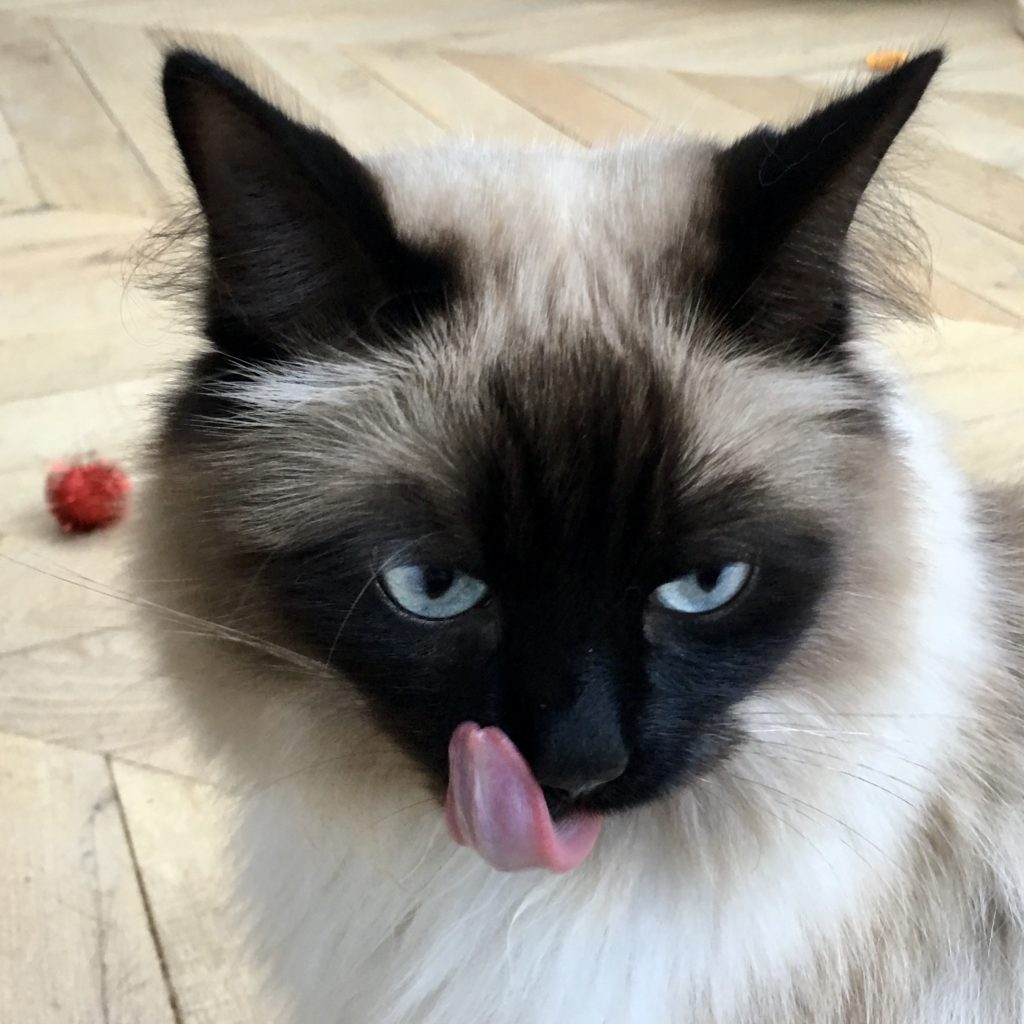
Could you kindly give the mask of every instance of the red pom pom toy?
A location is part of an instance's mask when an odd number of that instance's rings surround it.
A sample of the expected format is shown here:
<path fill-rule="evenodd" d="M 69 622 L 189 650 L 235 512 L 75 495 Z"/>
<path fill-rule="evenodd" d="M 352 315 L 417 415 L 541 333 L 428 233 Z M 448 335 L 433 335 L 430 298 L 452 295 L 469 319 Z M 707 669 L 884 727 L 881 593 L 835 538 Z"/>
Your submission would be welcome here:
<path fill-rule="evenodd" d="M 122 518 L 126 510 L 127 497 L 131 489 L 131 482 L 125 473 L 112 463 L 101 461 L 87 463 L 55 465 L 47 477 L 45 493 L 50 511 L 65 532 L 72 533 L 86 532 L 109 526 Z"/>

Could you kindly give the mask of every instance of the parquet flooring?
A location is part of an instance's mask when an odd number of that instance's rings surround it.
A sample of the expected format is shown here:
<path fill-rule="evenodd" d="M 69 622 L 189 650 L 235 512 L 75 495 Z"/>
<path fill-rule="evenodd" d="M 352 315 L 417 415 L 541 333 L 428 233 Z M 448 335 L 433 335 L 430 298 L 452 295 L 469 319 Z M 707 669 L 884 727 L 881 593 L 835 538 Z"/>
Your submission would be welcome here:
<path fill-rule="evenodd" d="M 231 926 L 220 793 L 151 667 L 127 601 L 116 598 L 133 524 L 89 537 L 62 537 L 45 514 L 40 491 L 49 462 L 92 450 L 135 467 L 153 397 L 172 366 L 196 344 L 130 278 L 132 247 L 182 192 L 182 177 L 161 118 L 156 84 L 161 47 L 183 37 L 237 64 L 295 108 L 328 125 L 356 152 L 436 142 L 451 134 L 589 145 L 627 134 L 685 129 L 731 138 L 765 118 L 784 118 L 807 107 L 816 90 L 864 75 L 863 56 L 875 48 L 948 42 L 953 55 L 897 162 L 910 202 L 932 241 L 936 329 L 900 331 L 891 341 L 925 396 L 948 420 L 951 445 L 971 473 L 990 480 L 1024 473 L 1024 41 L 1013 31 L 1012 0 L 928 3 L 839 0 L 289 0 L 0 0 L 0 905 L 0 1024 L 264 1024 L 278 1015 L 256 995 L 256 977 Z"/>

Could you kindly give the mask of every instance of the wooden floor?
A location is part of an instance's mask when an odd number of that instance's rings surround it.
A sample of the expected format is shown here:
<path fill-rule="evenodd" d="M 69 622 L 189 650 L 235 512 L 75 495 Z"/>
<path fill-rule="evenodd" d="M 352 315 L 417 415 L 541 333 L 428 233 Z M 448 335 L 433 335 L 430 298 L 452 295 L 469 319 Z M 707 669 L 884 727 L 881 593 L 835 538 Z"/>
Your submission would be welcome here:
<path fill-rule="evenodd" d="M 133 524 L 87 538 L 64 538 L 47 518 L 40 493 L 49 462 L 92 450 L 134 464 L 148 404 L 172 364 L 195 344 L 174 331 L 170 315 L 127 281 L 131 247 L 182 189 L 154 87 L 162 45 L 182 34 L 243 66 L 338 133 L 357 152 L 438 141 L 453 133 L 589 145 L 621 135 L 686 128 L 727 137 L 806 107 L 816 88 L 864 74 L 863 55 L 879 47 L 947 41 L 954 54 L 899 163 L 933 248 L 936 331 L 904 331 L 893 341 L 929 400 L 949 418 L 951 444 L 972 473 L 994 479 L 1024 474 L 1024 42 L 1012 31 L 1012 0 L 912 4 L 861 0 L 587 0 L 226 0 L 0 0 L 0 992 L 0 1023 L 263 1024 L 276 1016 L 255 994 L 255 980 L 226 921 L 230 887 L 218 810 L 223 800 L 147 659 L 127 602 L 114 596 Z"/>

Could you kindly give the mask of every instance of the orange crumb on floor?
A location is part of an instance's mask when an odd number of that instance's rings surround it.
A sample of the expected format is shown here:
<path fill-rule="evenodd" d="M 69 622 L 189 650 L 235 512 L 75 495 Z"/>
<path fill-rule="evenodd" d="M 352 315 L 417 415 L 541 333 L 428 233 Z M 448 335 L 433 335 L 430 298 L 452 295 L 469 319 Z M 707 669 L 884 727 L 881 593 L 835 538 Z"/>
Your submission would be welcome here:
<path fill-rule="evenodd" d="M 887 71 L 895 69 L 905 63 L 909 58 L 909 52 L 902 50 L 879 50 L 869 53 L 865 58 L 865 63 L 872 71 Z"/>

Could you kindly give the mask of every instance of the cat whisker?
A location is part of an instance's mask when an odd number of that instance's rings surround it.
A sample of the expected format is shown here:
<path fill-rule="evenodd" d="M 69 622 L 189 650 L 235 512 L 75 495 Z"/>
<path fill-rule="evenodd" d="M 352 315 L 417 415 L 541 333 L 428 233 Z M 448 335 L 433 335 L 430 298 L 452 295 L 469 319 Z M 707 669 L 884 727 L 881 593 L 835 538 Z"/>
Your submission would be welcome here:
<path fill-rule="evenodd" d="M 745 800 L 748 809 L 761 818 L 766 814 L 775 821 L 796 833 L 800 838 L 818 854 L 834 876 L 839 877 L 833 862 L 827 857 L 823 850 L 792 822 L 787 819 L 767 805 L 757 803 L 749 800 Z M 738 775 L 733 777 L 739 779 Z"/>
<path fill-rule="evenodd" d="M 390 820 L 399 815 L 433 803 L 437 804 L 436 798 L 432 796 L 428 796 L 404 805 L 384 815 L 370 823 L 369 829 L 375 829 L 385 822 Z"/>
<path fill-rule="evenodd" d="M 337 755 L 316 760 L 262 782 L 250 790 L 254 793 L 261 793 L 293 780 L 319 771 L 345 767 L 368 768 L 380 766 L 380 754 L 394 753 L 394 748 L 381 736 L 379 746 L 368 745 L 357 753 Z"/>
<path fill-rule="evenodd" d="M 920 712 L 845 712 L 833 710 L 809 711 L 780 710 L 776 711 L 762 710 L 750 710 L 743 712 L 748 716 L 791 718 L 799 718 L 804 717 L 820 721 L 832 718 L 859 720 L 948 720 L 959 722 L 981 722 L 981 719 L 959 714 Z"/>
<path fill-rule="evenodd" d="M 767 791 L 784 800 L 800 813 L 799 808 L 803 808 L 808 812 L 816 814 L 830 821 L 871 848 L 888 862 L 893 868 L 898 866 L 889 855 L 876 844 L 846 822 L 838 818 L 814 804 L 771 784 L 744 776 L 738 774 L 730 768 L 726 770 L 734 779 Z M 870 865 L 870 862 L 859 853 L 865 863 Z"/>
<path fill-rule="evenodd" d="M 324 663 L 326 668 L 330 669 L 334 654 L 343 632 L 352 615 L 363 598 L 370 588 L 380 577 L 390 563 L 380 561 L 366 582 L 359 591 L 351 605 L 347 610 L 336 632 Z M 400 547 L 396 553 L 392 555 L 390 562 L 393 563 L 394 559 L 434 535 L 435 530 L 421 535 L 409 541 Z"/>
<path fill-rule="evenodd" d="M 837 754 L 775 740 L 766 740 L 756 735 L 748 735 L 748 739 L 765 746 L 775 747 L 834 761 L 871 772 L 889 780 L 900 784 L 920 793 L 925 792 L 921 788 L 906 780 L 877 768 L 860 760 L 856 761 L 849 761 Z"/>
<path fill-rule="evenodd" d="M 830 772 L 861 782 L 878 790 L 900 801 L 909 808 L 913 809 L 917 806 L 911 801 L 890 789 L 855 772 L 825 764 L 815 764 L 805 759 L 770 753 L 761 752 L 758 756 L 768 760 L 783 761 Z M 924 791 L 901 780 L 896 780 L 920 793 Z"/>
<path fill-rule="evenodd" d="M 63 566 L 61 572 L 55 572 L 3 552 L 0 557 L 12 564 L 111 600 L 150 611 L 165 621 L 198 627 L 193 635 L 234 643 L 270 656 L 318 677 L 324 674 L 325 666 L 317 660 L 291 649 L 230 626 L 197 616 L 118 589 L 110 585 L 75 572 Z"/>

